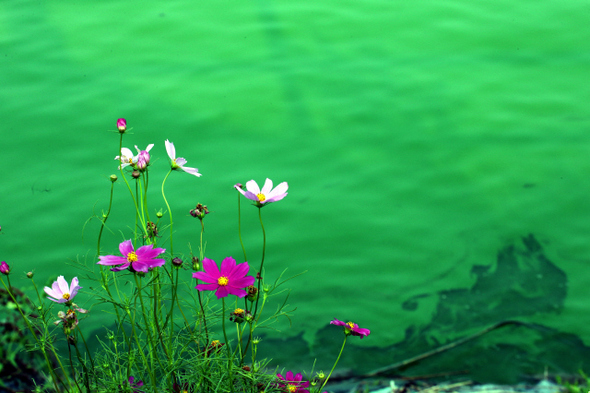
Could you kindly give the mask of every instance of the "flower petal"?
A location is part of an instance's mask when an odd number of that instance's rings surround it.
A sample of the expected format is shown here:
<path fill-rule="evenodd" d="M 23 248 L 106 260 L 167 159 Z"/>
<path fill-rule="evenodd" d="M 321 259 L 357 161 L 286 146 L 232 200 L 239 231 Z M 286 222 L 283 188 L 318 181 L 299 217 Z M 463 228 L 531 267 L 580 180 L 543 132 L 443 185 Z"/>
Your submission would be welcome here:
<path fill-rule="evenodd" d="M 262 194 L 266 196 L 269 195 L 272 189 L 273 183 L 270 179 L 266 178 L 265 182 L 261 191 Z"/>
<path fill-rule="evenodd" d="M 215 293 L 216 297 L 219 299 L 223 297 L 227 297 L 229 294 L 228 287 L 226 286 L 219 286 L 216 292 Z"/>
<path fill-rule="evenodd" d="M 217 290 L 218 286 L 218 284 L 216 283 L 214 284 L 198 284 L 195 288 L 199 290 L 199 291 L 210 290 L 208 291 L 213 291 Z"/>
<path fill-rule="evenodd" d="M 176 156 L 174 144 L 168 140 L 166 140 L 165 143 L 167 153 L 170 159 L 173 161 L 175 160 Z"/>
<path fill-rule="evenodd" d="M 187 163 L 187 161 L 186 159 L 182 157 L 177 157 L 175 161 L 178 166 L 181 167 L 185 164 Z"/>
<path fill-rule="evenodd" d="M 135 251 L 133 247 L 132 242 L 131 240 L 127 240 L 119 244 L 119 249 L 122 255 L 123 255 L 126 259 L 128 254 Z"/>
<path fill-rule="evenodd" d="M 346 326 L 347 324 L 345 322 L 337 320 L 338 319 L 335 319 L 330 322 L 330 324 L 331 324 L 339 326 Z"/>
<path fill-rule="evenodd" d="M 180 169 L 187 173 L 194 175 L 198 177 L 202 176 L 202 174 L 198 172 L 198 169 L 196 168 L 181 166 Z"/>
<path fill-rule="evenodd" d="M 79 286 L 79 282 L 77 277 L 74 277 L 72 280 L 70 288 L 70 299 L 73 299 L 77 294 L 79 289 L 83 288 Z"/>
<path fill-rule="evenodd" d="M 217 280 L 221 275 L 217 265 L 214 260 L 208 258 L 204 258 L 202 262 L 203 262 L 203 268 L 206 273 L 212 277 L 215 277 Z"/>
<path fill-rule="evenodd" d="M 247 295 L 247 291 L 243 289 L 236 288 L 228 285 L 229 286 L 220 287 L 220 289 L 223 288 L 227 291 L 228 294 L 231 294 L 241 298 L 245 297 Z"/>
<path fill-rule="evenodd" d="M 222 262 L 220 272 L 221 276 L 230 277 L 236 267 L 236 262 L 234 258 L 230 257 L 226 257 Z"/>
<path fill-rule="evenodd" d="M 120 266 L 109 269 L 112 271 L 121 271 L 127 269 L 129 267 L 130 263 L 126 263 Z"/>
<path fill-rule="evenodd" d="M 62 295 L 68 293 L 66 294 L 70 294 L 70 291 L 69 286 L 67 282 L 64 277 L 65 276 L 58 276 L 57 281 L 58 284 Z"/>
<path fill-rule="evenodd" d="M 257 184 L 254 180 L 251 180 L 246 183 L 247 192 L 248 191 L 256 195 L 260 193 L 260 189 Z"/>
<path fill-rule="evenodd" d="M 248 276 L 241 278 L 232 280 L 229 285 L 236 288 L 245 288 L 249 286 L 254 284 L 255 280 L 256 279 L 252 276 Z"/>
<path fill-rule="evenodd" d="M 239 279 L 245 277 L 248 272 L 250 268 L 247 262 L 246 262 L 239 264 L 234 267 L 227 277 L 231 280 L 234 279 Z M 223 264 L 222 266 L 222 272 L 223 270 Z"/>
<path fill-rule="evenodd" d="M 193 278 L 195 278 L 205 282 L 217 285 L 218 281 L 218 277 L 215 277 L 208 274 L 204 272 L 197 272 L 193 273 Z"/>
<path fill-rule="evenodd" d="M 120 264 L 127 263 L 127 259 L 126 257 L 110 255 L 106 255 L 108 256 L 99 256 L 99 262 L 97 262 L 97 264 L 106 265 L 116 265 Z"/>

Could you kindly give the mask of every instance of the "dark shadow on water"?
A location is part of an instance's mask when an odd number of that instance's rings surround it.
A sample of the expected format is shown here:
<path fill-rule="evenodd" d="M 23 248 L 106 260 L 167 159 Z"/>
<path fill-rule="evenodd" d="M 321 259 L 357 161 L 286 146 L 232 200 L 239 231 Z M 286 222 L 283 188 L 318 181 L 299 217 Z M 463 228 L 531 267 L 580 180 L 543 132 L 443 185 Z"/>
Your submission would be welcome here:
<path fill-rule="evenodd" d="M 437 374 L 461 375 L 478 382 L 517 383 L 531 376 L 541 374 L 547 369 L 550 374 L 563 373 L 575 373 L 590 366 L 590 350 L 578 336 L 549 327 L 528 322 L 526 318 L 562 311 L 567 293 L 567 278 L 565 272 L 547 258 L 540 244 L 532 234 L 522 238 L 520 242 L 506 246 L 498 251 L 496 263 L 488 265 L 474 265 L 470 270 L 476 281 L 470 288 L 454 288 L 432 293 L 419 294 L 404 301 L 403 308 L 408 311 L 417 311 L 423 298 L 437 296 L 437 304 L 430 321 L 424 325 L 412 325 L 407 328 L 404 340 L 389 346 L 360 347 L 350 340 L 338 368 L 350 368 L 358 375 L 406 360 L 461 339 L 504 321 L 512 320 L 517 322 L 501 326 L 451 349 L 381 374 L 385 376 L 425 376 Z M 329 370 L 342 344 L 342 332 L 333 326 L 326 326 L 316 334 L 314 352 L 305 357 L 303 348 L 307 349 L 308 345 L 301 336 L 288 340 L 267 340 L 264 345 L 277 353 L 294 353 L 287 359 L 276 359 L 276 363 L 283 367 L 296 369 L 309 368 L 316 357 L 316 369 Z M 382 316 L 394 320 L 394 314 Z"/>

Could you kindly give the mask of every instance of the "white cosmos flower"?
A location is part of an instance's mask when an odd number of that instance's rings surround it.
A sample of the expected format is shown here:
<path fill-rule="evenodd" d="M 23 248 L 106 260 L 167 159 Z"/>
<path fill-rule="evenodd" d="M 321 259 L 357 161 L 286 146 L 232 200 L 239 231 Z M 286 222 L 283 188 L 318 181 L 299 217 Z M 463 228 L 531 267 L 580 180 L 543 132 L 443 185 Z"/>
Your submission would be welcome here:
<path fill-rule="evenodd" d="M 171 161 L 171 167 L 173 170 L 178 169 L 193 175 L 200 177 L 202 174 L 199 173 L 197 168 L 188 167 L 184 166 L 187 162 L 185 158 L 180 157 L 176 158 L 176 154 L 174 144 L 168 140 L 166 140 L 165 143 L 167 153 Z"/>

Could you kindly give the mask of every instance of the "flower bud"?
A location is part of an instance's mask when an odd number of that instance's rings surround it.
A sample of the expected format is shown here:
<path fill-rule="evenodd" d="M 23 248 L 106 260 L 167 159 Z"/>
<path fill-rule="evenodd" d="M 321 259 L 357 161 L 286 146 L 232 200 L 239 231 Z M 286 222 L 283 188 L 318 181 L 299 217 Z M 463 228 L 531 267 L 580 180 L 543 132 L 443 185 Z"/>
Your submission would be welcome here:
<path fill-rule="evenodd" d="M 144 171 L 147 167 L 148 166 L 150 161 L 150 157 L 149 153 L 145 150 L 141 150 L 138 156 L 137 163 L 137 167 L 140 171 Z"/>
<path fill-rule="evenodd" d="M 157 212 L 156 211 L 156 216 L 157 218 L 161 218 L 163 217 L 163 213 L 161 209 Z"/>
<path fill-rule="evenodd" d="M 0 273 L 5 274 L 3 275 L 8 275 L 10 272 L 10 268 L 8 264 L 4 261 L 3 260 L 0 264 Z"/>
<path fill-rule="evenodd" d="M 135 170 L 131 173 L 133 174 L 131 174 L 134 179 L 138 179 L 140 176 L 140 172 L 136 170 Z"/>
<path fill-rule="evenodd" d="M 237 323 L 242 323 L 244 320 L 244 316 L 245 312 L 243 309 L 237 308 L 230 314 L 230 321 Z"/>
<path fill-rule="evenodd" d="M 192 267 L 194 271 L 196 271 L 200 270 L 201 264 L 200 266 L 199 258 L 197 257 L 192 257 Z"/>
<path fill-rule="evenodd" d="M 31 271 L 27 273 L 26 274 L 27 278 L 32 279 L 34 275 L 35 274 Z"/>
<path fill-rule="evenodd" d="M 247 292 L 247 299 L 252 302 L 253 302 L 257 299 L 258 295 L 258 289 L 253 285 L 251 285 L 246 288 Z"/>
<path fill-rule="evenodd" d="M 181 258 L 177 257 L 176 257 L 172 259 L 172 263 L 175 267 L 179 267 L 182 266 L 183 262 Z"/>
<path fill-rule="evenodd" d="M 123 118 L 119 118 L 117 121 L 117 127 L 120 133 L 125 133 L 126 129 L 126 119 Z"/>
<path fill-rule="evenodd" d="M 111 183 L 112 181 L 113 183 L 117 181 L 118 179 L 118 177 L 114 174 L 110 176 Z"/>
<path fill-rule="evenodd" d="M 209 214 L 209 212 L 206 205 L 202 205 L 200 202 L 199 204 L 197 204 L 195 208 L 190 210 L 189 213 L 192 217 L 199 218 L 201 221 L 205 216 L 207 214 Z"/>

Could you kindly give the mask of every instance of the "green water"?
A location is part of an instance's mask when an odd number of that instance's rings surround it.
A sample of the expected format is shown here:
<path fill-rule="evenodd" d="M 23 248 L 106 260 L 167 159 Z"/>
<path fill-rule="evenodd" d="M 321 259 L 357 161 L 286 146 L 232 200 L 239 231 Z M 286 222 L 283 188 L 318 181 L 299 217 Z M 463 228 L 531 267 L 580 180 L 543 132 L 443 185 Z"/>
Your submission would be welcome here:
<path fill-rule="evenodd" d="M 315 356 L 326 369 L 340 331 L 325 327 L 332 318 L 353 320 L 372 331 L 368 339 L 354 341 L 344 365 L 365 372 L 406 358 L 509 318 L 542 325 L 543 333 L 514 327 L 497 331 L 455 356 L 445 355 L 403 372 L 408 375 L 469 369 L 479 380 L 517 380 L 521 374 L 568 371 L 590 366 L 587 348 L 590 322 L 586 307 L 590 229 L 589 189 L 590 95 L 586 85 L 590 63 L 589 4 L 577 1 L 386 1 L 382 0 L 273 2 L 260 0 L 200 2 L 50 2 L 24 0 L 0 2 L 0 112 L 2 139 L 2 194 L 0 198 L 0 259 L 9 262 L 16 274 L 36 268 L 37 283 L 61 273 L 67 277 L 79 273 L 68 261 L 79 259 L 94 264 L 97 221 L 91 222 L 81 236 L 85 220 L 108 206 L 109 175 L 116 172 L 117 137 L 115 119 L 125 117 L 134 134 L 125 136 L 125 146 L 156 144 L 152 152 L 153 209 L 164 207 L 157 188 L 167 169 L 164 140 L 171 139 L 182 156 L 203 173 L 202 179 L 175 173 L 167 184 L 169 202 L 177 214 L 175 248 L 197 243 L 198 225 L 187 213 L 199 201 L 215 212 L 207 217 L 207 252 L 212 259 L 242 255 L 236 231 L 236 195 L 231 185 L 253 179 L 289 182 L 289 197 L 263 210 L 268 235 L 267 276 L 277 276 L 286 266 L 293 275 L 305 270 L 309 273 L 292 282 L 293 326 L 279 325 L 283 333 L 270 332 L 267 340 L 281 349 L 271 354 L 279 366 L 309 368 Z M 114 209 L 103 245 L 114 253 L 132 213 L 124 184 L 117 184 Z M 250 260 L 260 257 L 260 235 L 255 208 L 243 205 Z M 512 244 L 521 253 L 508 270 L 496 265 L 496 256 Z M 528 250 L 520 239 L 532 233 L 543 249 Z M 457 312 L 463 300 L 464 306 L 481 308 L 485 318 Z M 14 275 L 13 284 L 26 287 L 29 282 Z M 90 316 L 94 328 L 101 328 L 100 316 Z M 554 361 L 567 352 L 568 362 Z M 288 337 L 283 344 L 271 340 Z"/>

